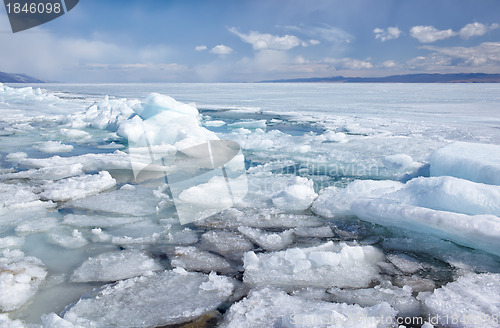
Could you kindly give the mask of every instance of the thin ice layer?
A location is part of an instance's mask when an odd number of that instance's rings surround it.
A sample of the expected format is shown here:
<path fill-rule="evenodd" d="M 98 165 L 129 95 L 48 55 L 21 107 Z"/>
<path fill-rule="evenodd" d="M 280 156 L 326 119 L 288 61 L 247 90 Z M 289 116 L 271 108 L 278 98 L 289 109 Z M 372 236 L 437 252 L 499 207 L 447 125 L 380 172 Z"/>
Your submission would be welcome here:
<path fill-rule="evenodd" d="M 163 269 L 163 267 L 152 258 L 143 252 L 136 250 L 126 250 L 124 251 L 102 253 L 95 257 L 91 257 L 84 261 L 81 266 L 74 271 L 71 277 L 71 281 L 76 282 L 103 281 L 116 281 L 143 275 L 144 274 Z"/>
<path fill-rule="evenodd" d="M 430 172 L 432 176 L 452 176 L 482 183 L 500 185 L 500 145 L 490 144 L 484 144 L 460 142 L 455 142 L 438 149 L 432 153 L 429 160 L 430 164 Z"/>
<path fill-rule="evenodd" d="M 215 309 L 232 294 L 234 286 L 230 279 L 216 274 L 189 273 L 182 269 L 177 269 L 172 271 L 166 271 L 148 276 L 133 278 L 109 285 L 80 300 L 66 311 L 63 318 L 86 327 L 152 327 L 183 323 L 198 317 Z"/>
<path fill-rule="evenodd" d="M 381 252 L 372 246 L 350 246 L 344 243 L 335 244 L 331 241 L 319 246 L 307 248 L 293 248 L 278 252 L 257 254 L 252 251 L 245 253 L 244 260 L 245 271 L 243 280 L 250 285 L 265 286 L 275 286 L 287 288 L 314 287 L 349 287 L 356 288 L 367 287 L 371 281 L 378 278 L 378 267 L 376 263 L 382 260 L 383 256 Z"/>
<path fill-rule="evenodd" d="M 330 327 L 355 328 L 362 327 L 371 328 L 392 327 L 391 323 L 397 313 L 390 305 L 384 302 L 371 307 L 362 308 L 361 306 L 310 300 L 295 296 L 291 296 L 281 290 L 269 288 L 259 290 L 252 290 L 246 298 L 239 302 L 232 305 L 226 314 L 221 327 L 226 328 L 282 327 Z M 380 318 L 385 318 L 387 322 L 381 322 Z"/>
<path fill-rule="evenodd" d="M 500 274 L 490 274 L 492 273 L 478 274 L 470 273 L 436 290 L 432 293 L 420 293 L 418 297 L 422 302 L 424 310 L 428 315 L 439 318 L 439 323 L 444 326 L 470 328 L 479 328 L 477 327 L 489 328 L 500 327 L 499 314 L 500 316 Z"/>

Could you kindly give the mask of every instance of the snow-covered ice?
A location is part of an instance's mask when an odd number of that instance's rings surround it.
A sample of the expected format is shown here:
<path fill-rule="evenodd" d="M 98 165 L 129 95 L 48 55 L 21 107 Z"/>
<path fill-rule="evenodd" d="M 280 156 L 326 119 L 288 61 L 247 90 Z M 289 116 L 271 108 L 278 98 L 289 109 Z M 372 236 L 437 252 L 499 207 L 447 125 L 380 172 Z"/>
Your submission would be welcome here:
<path fill-rule="evenodd" d="M 294 288 L 311 286 L 318 287 L 348 287 L 355 288 L 366 287 L 374 280 L 378 278 L 379 271 L 377 263 L 383 259 L 382 252 L 371 246 L 350 246 L 344 243 L 335 244 L 331 241 L 319 246 L 307 248 L 290 248 L 284 251 L 257 254 L 252 251 L 245 253 L 244 262 L 244 281 L 253 286 L 274 286 L 286 288 Z"/>
<path fill-rule="evenodd" d="M 182 269 L 171 270 L 121 281 L 115 284 L 107 285 L 82 299 L 65 311 L 63 318 L 73 323 L 88 327 L 108 327 L 112 326 L 119 327 L 150 327 L 181 323 L 189 321 L 215 309 L 232 294 L 234 285 L 229 278 L 213 274 L 189 273 Z"/>
<path fill-rule="evenodd" d="M 335 319 L 331 327 L 383 327 L 380 317 L 393 322 L 396 316 L 422 317 L 430 327 L 432 315 L 450 316 L 458 312 L 489 318 L 497 312 L 500 236 L 498 130 L 500 94 L 497 84 L 402 85 L 398 84 L 241 84 L 95 85 L 47 84 L 23 88 L 0 85 L 0 283 L 0 326 L 21 328 L 143 327 L 168 325 L 208 319 L 225 327 L 283 327 L 326 326 L 310 322 L 319 318 Z"/>
<path fill-rule="evenodd" d="M 395 322 L 396 311 L 387 303 L 383 302 L 374 306 L 364 308 L 358 305 L 352 305 L 309 300 L 295 296 L 291 296 L 278 289 L 265 288 L 258 290 L 252 290 L 248 296 L 239 302 L 232 305 L 227 314 L 221 327 L 228 328 L 278 327 L 353 327 L 392 327 L 391 322 Z M 381 317 L 386 319 L 389 324 L 380 321 Z"/>
<path fill-rule="evenodd" d="M 0 260 L 0 291 L 0 311 L 5 312 L 15 310 L 27 303 L 36 293 L 40 285 L 47 276 L 47 272 L 42 262 L 38 259 L 34 257 L 24 255 L 24 253 L 18 250 L 8 251 L 10 250 L 4 250 L 1 255 Z"/>
<path fill-rule="evenodd" d="M 71 281 L 76 282 L 103 281 L 116 281 L 143 275 L 155 271 L 163 269 L 163 267 L 152 258 L 146 254 L 137 250 L 131 250 L 103 253 L 95 257 L 88 258 L 84 263 L 75 270 L 71 276 Z"/>
<path fill-rule="evenodd" d="M 430 171 L 432 176 L 443 176 L 447 175 L 482 183 L 500 185 L 500 146 L 493 144 L 483 144 L 459 142 L 455 142 L 434 151 L 430 156 Z"/>
<path fill-rule="evenodd" d="M 500 316 L 500 275 L 487 273 L 481 274 L 470 273 L 457 279 L 436 290 L 432 293 L 420 293 L 418 298 L 422 300 L 424 311 L 430 316 L 438 316 L 440 325 L 454 327 L 480 327 L 489 328 L 500 327 L 499 314 Z"/>

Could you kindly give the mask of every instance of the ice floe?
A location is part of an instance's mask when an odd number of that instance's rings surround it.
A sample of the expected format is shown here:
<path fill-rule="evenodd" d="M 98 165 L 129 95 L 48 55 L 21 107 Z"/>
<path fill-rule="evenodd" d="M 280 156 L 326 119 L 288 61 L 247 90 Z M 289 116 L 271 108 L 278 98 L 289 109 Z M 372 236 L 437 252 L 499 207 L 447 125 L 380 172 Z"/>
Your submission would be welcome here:
<path fill-rule="evenodd" d="M 75 148 L 71 145 L 64 144 L 60 141 L 47 141 L 37 145 L 34 145 L 33 148 L 45 153 L 59 153 L 70 152 Z"/>
<path fill-rule="evenodd" d="M 317 196 L 314 190 L 314 185 L 313 181 L 306 178 L 300 177 L 293 177 L 288 181 L 287 185 L 284 190 L 279 192 L 272 197 L 272 202 L 276 207 L 287 210 L 292 211 L 303 211 L 309 208 L 311 204 Z"/>
<path fill-rule="evenodd" d="M 221 273 L 227 273 L 233 271 L 230 264 L 227 260 L 220 256 L 207 251 L 201 250 L 193 246 L 177 246 L 171 259 L 171 265 L 174 267 L 180 267 L 190 271 L 199 271 L 209 273 L 213 271 Z"/>
<path fill-rule="evenodd" d="M 499 315 L 500 313 L 500 275 L 488 273 L 480 274 L 470 273 L 436 290 L 432 293 L 420 293 L 418 297 L 422 302 L 425 311 L 428 316 L 438 319 L 439 324 L 443 326 L 456 327 L 482 327 L 487 328 L 500 327 Z"/>
<path fill-rule="evenodd" d="M 317 214 L 328 218 L 340 216 L 352 215 L 351 206 L 356 199 L 364 197 L 377 197 L 400 189 L 404 187 L 404 184 L 395 181 L 383 180 L 379 181 L 373 180 L 356 180 L 351 183 L 345 188 L 341 188 L 333 186 L 322 190 L 319 196 L 314 202 L 312 206 L 312 211 Z"/>
<path fill-rule="evenodd" d="M 106 170 L 94 175 L 87 175 L 63 179 L 56 182 L 48 182 L 42 186 L 41 198 L 45 200 L 60 201 L 68 201 L 68 200 L 84 198 L 91 195 L 97 194 L 105 190 L 112 188 L 116 185 L 116 181 Z"/>
<path fill-rule="evenodd" d="M 264 249 L 268 251 L 276 251 L 281 250 L 292 244 L 294 241 L 294 230 L 286 230 L 280 233 L 274 232 L 266 232 L 259 229 L 247 227 L 239 227 L 238 230 L 240 232 L 255 243 Z"/>
<path fill-rule="evenodd" d="M 279 289 L 265 288 L 258 290 L 252 290 L 248 296 L 241 301 L 232 305 L 225 317 L 221 327 L 228 328 L 278 327 L 342 327 L 347 328 L 368 327 L 372 328 L 381 327 L 392 327 L 395 322 L 396 311 L 387 303 L 383 302 L 374 306 L 364 308 L 358 305 L 353 305 L 309 300 L 295 296 L 291 296 Z"/>
<path fill-rule="evenodd" d="M 9 251 L 4 249 L 0 258 L 0 291 L 0 311 L 10 311 L 18 309 L 29 301 L 36 293 L 47 274 L 45 267 L 41 261 L 34 257 L 24 255 L 24 253 L 18 250 Z"/>
<path fill-rule="evenodd" d="M 98 256 L 89 258 L 82 263 L 73 273 L 70 278 L 71 281 L 76 282 L 103 281 L 116 281 L 143 275 L 154 271 L 163 270 L 162 266 L 152 258 L 143 252 L 131 249 L 122 251 L 110 252 L 99 254 Z"/>
<path fill-rule="evenodd" d="M 230 279 L 216 274 L 189 273 L 182 269 L 173 270 L 121 281 L 115 284 L 108 285 L 81 299 L 65 311 L 63 318 L 73 323 L 88 327 L 150 327 L 177 324 L 189 321 L 215 309 L 232 294 L 234 285 Z"/>
<path fill-rule="evenodd" d="M 382 252 L 371 246 L 350 246 L 344 243 L 335 244 L 331 241 L 319 246 L 307 248 L 292 248 L 278 252 L 256 254 L 252 251 L 245 253 L 244 262 L 244 281 L 253 286 L 274 286 L 286 288 L 294 288 L 311 286 L 316 287 L 346 287 L 357 288 L 366 287 L 374 280 L 378 278 L 379 271 L 377 263 L 383 259 Z"/>
<path fill-rule="evenodd" d="M 455 142 L 438 149 L 431 154 L 429 159 L 430 165 L 430 172 L 432 176 L 452 176 L 482 183 L 500 185 L 500 146 L 493 144 L 483 144 L 459 142 Z"/>
<path fill-rule="evenodd" d="M 394 201 L 386 199 L 367 199 L 356 200 L 351 207 L 351 211 L 363 220 L 383 225 L 392 226 L 411 230 L 417 233 L 431 234 L 446 239 L 450 239 L 460 244 L 474 248 L 480 249 L 493 254 L 500 255 L 500 218 L 493 215 L 469 215 L 458 213 L 443 211 L 439 211 L 426 208 L 398 203 Z"/>

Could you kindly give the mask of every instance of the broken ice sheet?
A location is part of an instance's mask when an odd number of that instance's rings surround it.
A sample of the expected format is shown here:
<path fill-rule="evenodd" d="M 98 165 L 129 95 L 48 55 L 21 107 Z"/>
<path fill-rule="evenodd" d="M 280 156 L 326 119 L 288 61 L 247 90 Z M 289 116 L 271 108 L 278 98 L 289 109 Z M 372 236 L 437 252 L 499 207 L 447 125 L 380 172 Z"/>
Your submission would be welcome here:
<path fill-rule="evenodd" d="M 45 267 L 39 259 L 31 256 L 25 256 L 23 252 L 16 250 L 12 251 L 4 250 L 0 257 L 0 311 L 10 311 L 18 309 L 25 304 L 34 296 L 47 274 Z"/>
<path fill-rule="evenodd" d="M 383 259 L 382 252 L 371 246 L 350 246 L 344 243 L 335 244 L 331 241 L 316 247 L 304 248 L 291 248 L 284 251 L 257 254 L 252 251 L 245 253 L 244 260 L 244 281 L 252 286 L 276 286 L 286 288 L 309 287 L 333 287 L 331 286 L 357 288 L 366 287 L 374 280 L 379 279 L 379 271 L 377 263 Z"/>
<path fill-rule="evenodd" d="M 213 271 L 221 273 L 227 273 L 235 270 L 231 268 L 231 264 L 227 260 L 220 256 L 207 251 L 201 250 L 193 246 L 182 247 L 182 246 L 176 247 L 172 258 L 171 259 L 171 265 L 174 267 L 181 267 L 189 271 L 199 271 L 207 273 Z"/>
<path fill-rule="evenodd" d="M 162 200 L 161 198 L 157 198 L 156 195 L 155 190 L 141 186 L 126 185 L 118 190 L 115 190 L 73 201 L 67 204 L 67 206 L 87 210 L 105 213 L 111 213 L 119 215 L 138 216 L 144 216 L 154 214 L 157 212 L 157 207 Z"/>
<path fill-rule="evenodd" d="M 459 327 L 471 328 L 482 327 L 487 328 L 500 327 L 499 317 L 500 311 L 500 275 L 489 273 L 480 274 L 470 273 L 436 290 L 432 293 L 424 292 L 419 294 L 418 297 L 422 302 L 425 313 L 432 317 L 435 316 L 439 318 L 439 324 L 446 326 L 450 324 Z M 453 318 L 458 318 L 456 325 L 452 322 Z"/>
<path fill-rule="evenodd" d="M 162 270 L 163 266 L 158 263 L 152 258 L 143 252 L 134 249 L 128 250 L 102 253 L 94 257 L 91 257 L 84 261 L 72 274 L 70 280 L 74 282 L 105 281 L 116 281 L 143 275 L 155 271 Z"/>
<path fill-rule="evenodd" d="M 249 295 L 239 302 L 233 304 L 225 315 L 224 320 L 220 327 L 227 328 L 281 327 L 332 327 L 355 328 L 363 327 L 368 328 L 376 328 L 391 327 L 391 325 L 381 322 L 380 318 L 385 318 L 388 322 L 395 317 L 396 312 L 388 303 L 382 302 L 374 306 L 364 308 L 358 305 L 352 305 L 311 300 L 306 299 L 296 296 L 291 296 L 281 290 L 272 288 L 265 288 L 257 290 L 252 290 Z"/>
<path fill-rule="evenodd" d="M 286 230 L 279 233 L 269 232 L 261 231 L 263 230 L 247 227 L 239 227 L 238 230 L 240 232 L 255 243 L 261 247 L 268 251 L 276 251 L 281 250 L 293 243 L 294 239 L 294 230 Z"/>
<path fill-rule="evenodd" d="M 115 284 L 107 285 L 84 297 L 64 311 L 63 318 L 73 323 L 88 327 L 154 327 L 187 322 L 215 309 L 233 293 L 234 283 L 228 278 L 214 274 L 190 273 L 181 268 L 173 270 L 121 281 Z"/>

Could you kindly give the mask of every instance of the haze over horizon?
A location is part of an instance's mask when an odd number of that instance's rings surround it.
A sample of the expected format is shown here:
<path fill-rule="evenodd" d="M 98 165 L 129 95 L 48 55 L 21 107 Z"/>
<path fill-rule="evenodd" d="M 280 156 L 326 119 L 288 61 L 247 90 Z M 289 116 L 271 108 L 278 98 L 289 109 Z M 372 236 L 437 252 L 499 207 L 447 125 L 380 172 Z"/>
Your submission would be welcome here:
<path fill-rule="evenodd" d="M 12 34 L 4 7 L 0 11 L 0 71 L 27 74 L 46 80 L 74 82 L 234 82 L 336 76 L 356 76 L 365 77 L 420 73 L 467 73 L 471 72 L 500 73 L 500 2 L 492 0 L 478 2 L 469 0 L 411 1 L 388 0 L 384 1 L 355 0 L 351 1 L 271 1 L 253 0 L 231 1 L 162 1 L 158 0 L 142 1 L 123 0 L 117 1 L 99 1 L 85 0 L 64 16 L 34 29 Z"/>

